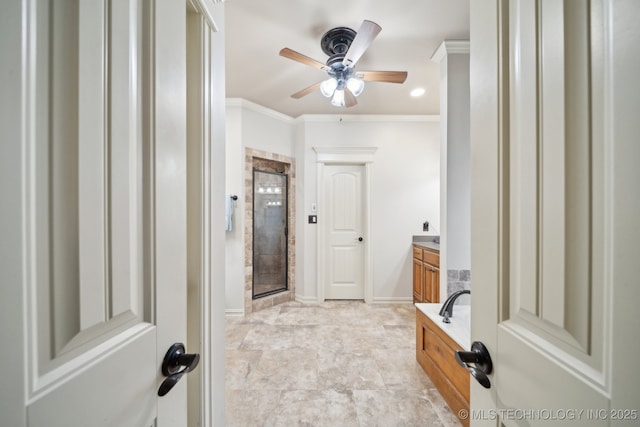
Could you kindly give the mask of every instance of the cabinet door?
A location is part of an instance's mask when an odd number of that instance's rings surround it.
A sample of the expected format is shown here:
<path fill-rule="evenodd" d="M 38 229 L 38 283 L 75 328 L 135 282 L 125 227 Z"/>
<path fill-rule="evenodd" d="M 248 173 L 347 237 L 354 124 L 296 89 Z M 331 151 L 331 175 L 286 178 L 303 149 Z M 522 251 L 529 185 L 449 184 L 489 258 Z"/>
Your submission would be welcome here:
<path fill-rule="evenodd" d="M 436 267 L 431 267 L 431 290 L 430 294 L 431 302 L 435 303 L 439 302 L 440 273 L 440 269 Z"/>
<path fill-rule="evenodd" d="M 422 273 L 423 277 L 423 294 L 424 302 L 435 303 L 439 302 L 439 268 L 435 267 L 431 264 L 423 263 L 423 269 Z"/>
<path fill-rule="evenodd" d="M 423 264 L 420 260 L 413 258 L 413 295 L 414 303 L 422 303 L 424 299 L 423 272 Z"/>
<path fill-rule="evenodd" d="M 432 299 L 433 275 L 432 272 L 433 267 L 429 264 L 423 262 L 422 276 L 423 274 L 423 301 L 429 303 L 433 302 Z"/>

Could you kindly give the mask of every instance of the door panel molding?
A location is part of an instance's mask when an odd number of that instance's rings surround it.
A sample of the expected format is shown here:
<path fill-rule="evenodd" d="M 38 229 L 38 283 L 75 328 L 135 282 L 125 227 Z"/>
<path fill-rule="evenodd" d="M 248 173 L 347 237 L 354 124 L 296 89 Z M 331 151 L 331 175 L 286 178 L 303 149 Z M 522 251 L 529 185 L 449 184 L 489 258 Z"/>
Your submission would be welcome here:
<path fill-rule="evenodd" d="M 600 294 L 604 278 L 596 276 L 604 269 L 603 258 L 594 256 L 595 248 L 605 244 L 596 237 L 602 235 L 602 224 L 591 221 L 603 207 L 593 204 L 592 199 L 602 200 L 601 187 L 593 184 L 604 179 L 600 172 L 604 166 L 599 133 L 593 130 L 590 121 L 595 102 L 592 93 L 602 91 L 603 83 L 592 69 L 602 67 L 601 63 L 590 58 L 602 58 L 602 39 L 591 39 L 590 31 L 602 33 L 602 15 L 591 11 L 588 6 L 599 3 L 539 1 L 514 1 L 510 11 L 509 36 L 509 58 L 513 58 L 509 72 L 510 92 L 510 117 L 509 220 L 511 273 L 509 291 L 511 299 L 508 318 L 530 329 L 554 347 L 556 352 L 563 352 L 602 372 L 603 342 L 602 330 L 592 326 L 603 322 L 604 300 L 594 298 L 594 294 Z M 596 105 L 596 111 L 602 111 L 603 105 Z"/>
<path fill-rule="evenodd" d="M 472 268 L 477 291 L 472 296 L 472 339 L 485 342 L 495 364 L 489 391 L 471 382 L 472 410 L 545 408 L 549 410 L 568 408 L 579 410 L 636 409 L 638 400 L 632 397 L 640 374 L 632 368 L 639 343 L 629 337 L 638 327 L 637 259 L 630 255 L 638 253 L 638 229 L 635 225 L 640 209 L 637 189 L 640 124 L 632 112 L 638 110 L 637 81 L 640 63 L 636 54 L 640 33 L 635 21 L 640 5 L 632 1 L 598 0 L 583 2 L 542 0 L 483 0 L 471 2 L 471 52 L 472 228 Z M 513 419 L 478 420 L 477 425 L 518 424 Z M 593 425 L 611 426 L 617 422 L 606 418 L 588 418 Z M 585 417 L 572 423 L 583 425 Z M 540 420 L 525 420 L 537 426 Z"/>
<path fill-rule="evenodd" d="M 25 222 L 23 232 L 27 248 L 24 258 L 27 281 L 26 325 L 28 349 L 29 396 L 36 396 L 56 382 L 63 381 L 69 373 L 81 370 L 96 358 L 91 355 L 94 347 L 104 350 L 104 342 L 118 346 L 137 330 L 149 326 L 143 319 L 144 307 L 151 305 L 150 294 L 144 299 L 144 279 L 140 262 L 144 258 L 141 228 L 146 222 L 142 215 L 141 194 L 148 190 L 142 185 L 141 137 L 143 133 L 137 118 L 142 116 L 141 90 L 137 81 L 147 80 L 141 77 L 143 56 L 138 50 L 142 43 L 141 9 L 137 3 L 109 6 L 108 2 L 78 3 L 38 3 L 29 8 L 29 22 L 47 22 L 30 31 L 32 53 L 25 57 L 25 138 L 23 142 Z M 67 69 L 69 65 L 78 69 L 72 73 Z M 121 146 L 115 149 L 114 139 Z"/>

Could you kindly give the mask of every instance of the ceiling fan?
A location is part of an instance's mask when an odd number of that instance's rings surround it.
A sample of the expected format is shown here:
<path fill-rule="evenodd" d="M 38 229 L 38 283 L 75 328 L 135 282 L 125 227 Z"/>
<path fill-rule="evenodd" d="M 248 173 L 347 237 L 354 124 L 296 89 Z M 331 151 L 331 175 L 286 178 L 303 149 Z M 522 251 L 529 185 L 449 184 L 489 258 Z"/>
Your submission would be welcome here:
<path fill-rule="evenodd" d="M 324 96 L 332 98 L 332 105 L 340 107 L 351 107 L 357 104 L 356 97 L 362 93 L 365 81 L 370 81 L 396 83 L 404 83 L 407 77 L 407 71 L 356 71 L 354 67 L 358 61 L 381 30 L 380 26 L 372 21 L 364 20 L 357 33 L 349 27 L 337 27 L 328 31 L 322 36 L 321 45 L 322 51 L 330 57 L 324 64 L 289 48 L 283 48 L 280 52 L 281 56 L 324 71 L 329 75 L 329 79 L 314 84 L 291 95 L 294 99 L 298 99 L 318 89 Z"/>

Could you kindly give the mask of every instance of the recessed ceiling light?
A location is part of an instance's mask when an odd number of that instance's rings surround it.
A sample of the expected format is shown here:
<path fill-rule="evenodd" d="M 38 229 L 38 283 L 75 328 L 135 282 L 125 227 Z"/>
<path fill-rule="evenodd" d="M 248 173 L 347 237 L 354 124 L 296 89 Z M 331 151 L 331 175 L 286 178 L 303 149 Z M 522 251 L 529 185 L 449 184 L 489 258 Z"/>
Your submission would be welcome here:
<path fill-rule="evenodd" d="M 425 89 L 423 88 L 415 88 L 410 92 L 410 96 L 415 97 L 419 97 L 425 94 Z"/>

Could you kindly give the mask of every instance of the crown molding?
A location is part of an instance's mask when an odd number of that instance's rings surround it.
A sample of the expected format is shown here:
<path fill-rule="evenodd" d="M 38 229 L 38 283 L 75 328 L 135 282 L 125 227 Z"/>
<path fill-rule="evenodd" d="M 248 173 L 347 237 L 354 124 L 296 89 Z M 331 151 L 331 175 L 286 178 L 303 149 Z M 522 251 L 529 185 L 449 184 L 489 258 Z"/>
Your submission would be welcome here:
<path fill-rule="evenodd" d="M 252 102 L 242 98 L 226 98 L 226 107 L 238 107 L 253 111 L 270 117 L 280 121 L 290 123 L 294 121 L 295 119 L 289 116 L 258 104 Z"/>
<path fill-rule="evenodd" d="M 436 50 L 431 57 L 431 60 L 438 63 L 442 61 L 447 55 L 456 54 L 470 54 L 470 41 L 466 41 L 444 40 Z"/>
<path fill-rule="evenodd" d="M 294 120 L 304 122 L 378 122 L 376 123 L 385 122 L 440 122 L 440 115 L 357 115 L 353 114 L 343 115 L 335 114 L 337 115 L 317 115 L 311 114 L 299 116 Z"/>
<path fill-rule="evenodd" d="M 440 122 L 440 115 L 377 115 L 373 114 L 367 115 L 345 114 L 347 115 L 333 114 L 308 114 L 299 116 L 295 118 L 284 114 L 242 98 L 226 98 L 226 107 L 235 107 L 244 108 L 273 118 L 287 123 L 296 122 L 312 123 L 319 122 L 333 123 L 338 122 L 375 122 L 379 123 L 384 122 Z"/>

